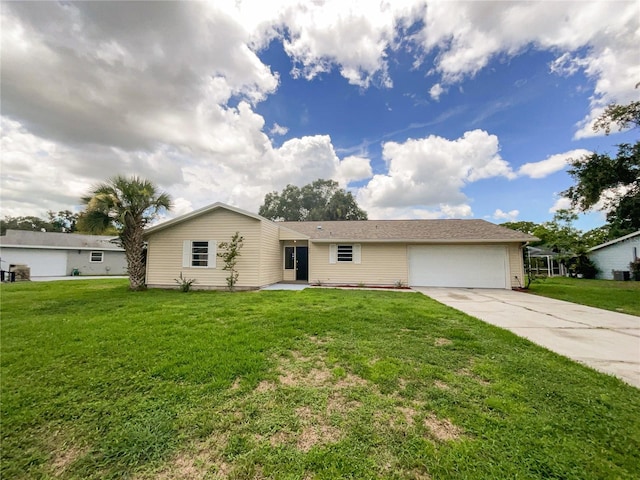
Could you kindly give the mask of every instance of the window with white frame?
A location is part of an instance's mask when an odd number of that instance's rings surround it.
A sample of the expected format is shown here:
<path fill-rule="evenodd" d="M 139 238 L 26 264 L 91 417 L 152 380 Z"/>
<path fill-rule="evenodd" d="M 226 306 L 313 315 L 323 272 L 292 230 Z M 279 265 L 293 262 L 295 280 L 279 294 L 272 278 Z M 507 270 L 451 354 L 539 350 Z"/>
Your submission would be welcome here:
<path fill-rule="evenodd" d="M 183 267 L 188 268 L 216 268 L 216 241 L 212 240 L 185 240 L 183 246 Z"/>
<path fill-rule="evenodd" d="M 361 264 L 361 244 L 330 244 L 329 249 L 329 264 L 344 263 L 348 263 Z"/>
<path fill-rule="evenodd" d="M 105 252 L 99 251 L 91 251 L 90 254 L 90 263 L 102 263 L 103 261 L 103 253 Z"/>

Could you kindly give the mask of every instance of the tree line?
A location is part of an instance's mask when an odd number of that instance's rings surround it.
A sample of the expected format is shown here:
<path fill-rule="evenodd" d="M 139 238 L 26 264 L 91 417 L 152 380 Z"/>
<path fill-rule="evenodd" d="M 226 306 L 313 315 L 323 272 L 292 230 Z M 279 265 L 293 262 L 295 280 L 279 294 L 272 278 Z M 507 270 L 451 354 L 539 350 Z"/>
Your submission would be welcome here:
<path fill-rule="evenodd" d="M 84 233 L 91 234 L 90 228 L 86 223 L 85 212 L 75 213 L 69 210 L 62 210 L 57 212 L 52 211 L 48 211 L 46 219 L 35 216 L 5 216 L 5 218 L 0 220 L 0 235 L 5 235 L 6 230 L 23 230 L 52 232 L 69 233 Z M 108 234 L 116 234 L 116 230 L 112 230 L 105 233 Z"/>

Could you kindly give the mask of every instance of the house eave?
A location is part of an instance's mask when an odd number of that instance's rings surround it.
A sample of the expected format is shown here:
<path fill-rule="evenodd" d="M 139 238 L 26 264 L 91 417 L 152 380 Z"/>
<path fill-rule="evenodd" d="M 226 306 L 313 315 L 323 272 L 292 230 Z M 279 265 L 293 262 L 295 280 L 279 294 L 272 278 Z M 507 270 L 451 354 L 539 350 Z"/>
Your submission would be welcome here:
<path fill-rule="evenodd" d="M 640 235 L 640 230 L 632 233 L 604 243 L 593 247 L 588 250 L 588 252 L 592 252 L 601 249 L 618 243 L 635 237 Z"/>
<path fill-rule="evenodd" d="M 124 249 L 120 248 L 113 248 L 77 246 L 78 247 L 70 246 L 54 246 L 32 245 L 1 244 L 0 243 L 0 248 L 10 248 L 33 249 L 56 250 L 71 250 L 94 251 L 103 251 L 124 252 Z"/>
<path fill-rule="evenodd" d="M 421 239 L 417 238 L 397 239 L 378 239 L 356 238 L 326 238 L 321 239 L 309 239 L 310 242 L 315 243 L 392 243 L 415 244 L 481 244 L 504 243 L 511 243 L 526 244 L 528 240 L 516 239 L 453 239 L 449 238 L 433 239 Z"/>

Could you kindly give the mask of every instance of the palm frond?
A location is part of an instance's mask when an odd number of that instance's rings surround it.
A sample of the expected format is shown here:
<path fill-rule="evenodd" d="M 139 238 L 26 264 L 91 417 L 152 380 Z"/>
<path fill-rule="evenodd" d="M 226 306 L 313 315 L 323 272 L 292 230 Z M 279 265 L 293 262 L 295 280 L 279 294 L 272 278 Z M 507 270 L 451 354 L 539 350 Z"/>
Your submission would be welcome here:
<path fill-rule="evenodd" d="M 108 215 L 101 211 L 97 210 L 88 210 L 84 216 L 83 223 L 85 227 L 90 233 L 95 234 L 100 234 L 106 231 L 110 228 L 112 224 L 112 220 Z"/>

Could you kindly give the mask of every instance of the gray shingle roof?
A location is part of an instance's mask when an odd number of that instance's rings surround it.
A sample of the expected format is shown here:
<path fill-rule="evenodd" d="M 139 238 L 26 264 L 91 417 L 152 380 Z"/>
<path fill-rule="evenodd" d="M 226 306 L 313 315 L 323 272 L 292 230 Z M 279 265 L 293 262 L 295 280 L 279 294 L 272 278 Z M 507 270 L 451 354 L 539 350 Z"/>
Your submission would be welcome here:
<path fill-rule="evenodd" d="M 0 244 L 4 246 L 22 246 L 56 248 L 68 249 L 72 248 L 85 249 L 116 250 L 122 250 L 118 244 L 112 242 L 113 236 L 86 235 L 66 233 L 50 232 L 44 232 L 17 230 L 7 230 L 5 235 L 0 237 Z"/>
<path fill-rule="evenodd" d="M 489 241 L 518 242 L 536 241 L 536 237 L 482 220 L 474 219 L 465 220 L 457 219 L 437 219 L 433 220 L 379 220 L 357 221 L 326 221 L 304 222 L 276 222 L 283 226 L 307 236 L 312 240 L 320 241 L 343 240 L 375 241 L 458 242 L 485 242 Z"/>

